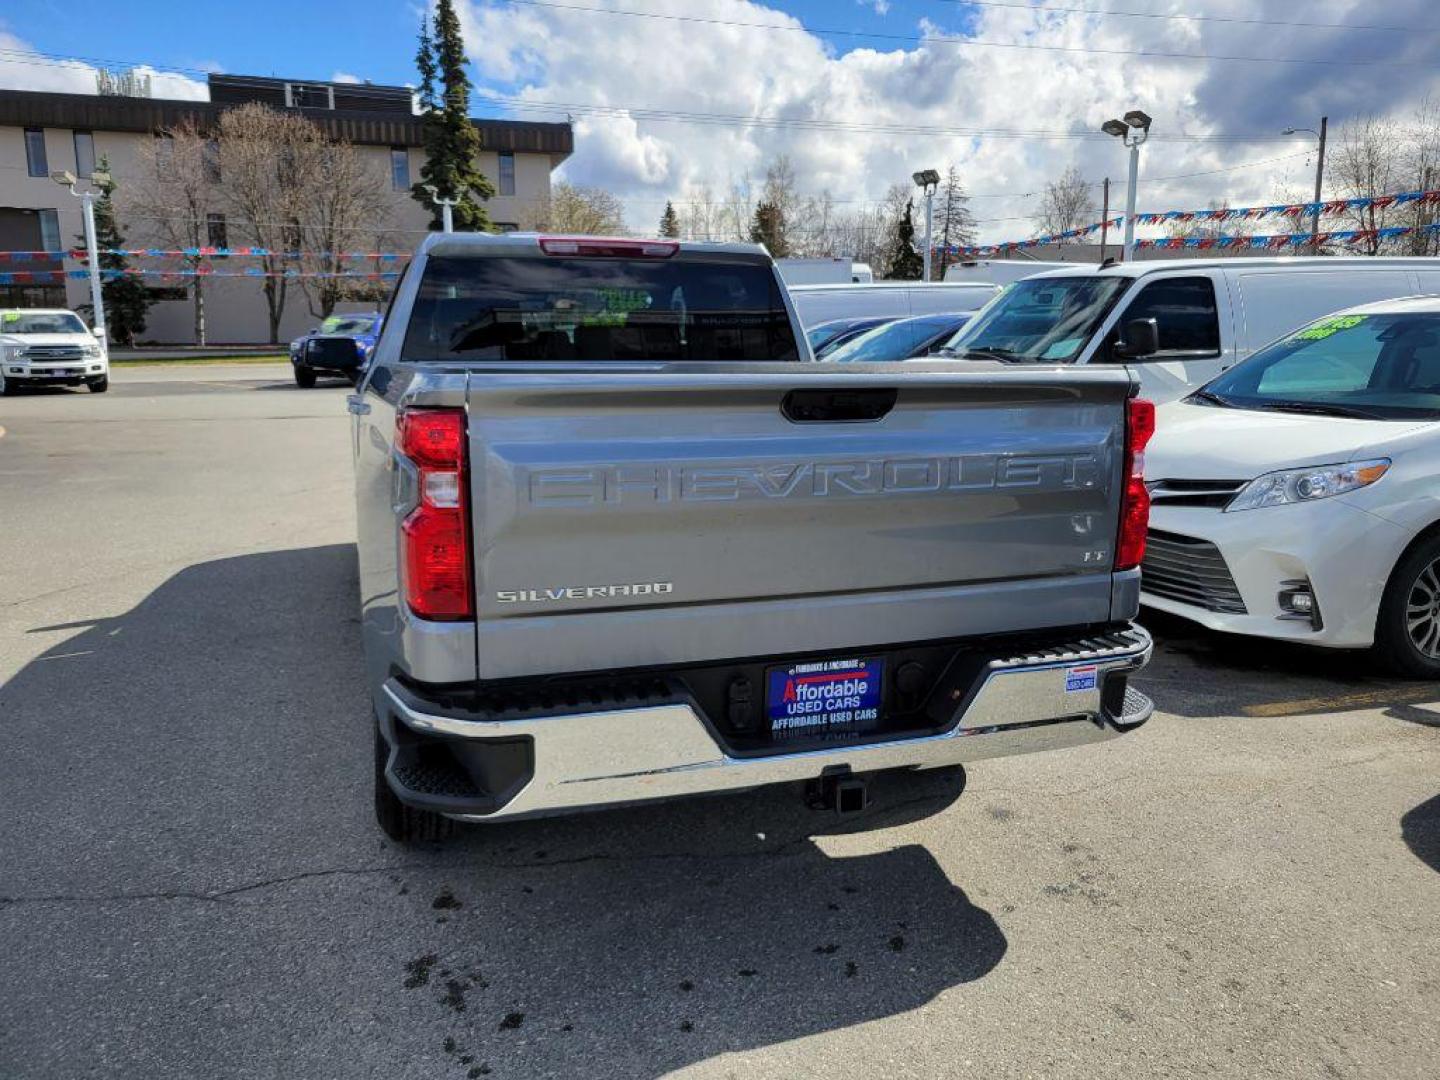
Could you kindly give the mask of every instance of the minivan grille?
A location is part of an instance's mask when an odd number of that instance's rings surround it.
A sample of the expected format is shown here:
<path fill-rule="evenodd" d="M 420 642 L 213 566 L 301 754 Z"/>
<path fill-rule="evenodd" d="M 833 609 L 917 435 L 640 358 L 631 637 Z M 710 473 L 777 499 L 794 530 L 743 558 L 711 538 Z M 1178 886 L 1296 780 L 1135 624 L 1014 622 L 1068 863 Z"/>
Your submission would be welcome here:
<path fill-rule="evenodd" d="M 1246 481 L 1221 480 L 1195 480 L 1161 479 L 1146 484 L 1154 505 L 1224 508 L 1239 490 L 1245 486 Z"/>
<path fill-rule="evenodd" d="M 1211 542 L 1180 535 L 1152 530 L 1148 533 L 1146 553 L 1142 565 L 1141 592 L 1223 613 L 1246 614 L 1247 609 L 1221 552 Z"/>

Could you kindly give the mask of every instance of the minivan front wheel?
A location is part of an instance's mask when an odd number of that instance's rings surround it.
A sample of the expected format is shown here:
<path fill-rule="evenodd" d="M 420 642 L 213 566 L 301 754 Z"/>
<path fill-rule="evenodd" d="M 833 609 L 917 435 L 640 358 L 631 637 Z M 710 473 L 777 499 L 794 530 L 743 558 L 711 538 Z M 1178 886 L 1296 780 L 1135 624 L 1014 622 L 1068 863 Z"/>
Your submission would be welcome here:
<path fill-rule="evenodd" d="M 1397 564 L 1385 589 L 1377 622 L 1376 651 L 1387 667 L 1399 674 L 1415 678 L 1440 679 L 1440 536 L 1434 536 L 1418 545 Z"/>

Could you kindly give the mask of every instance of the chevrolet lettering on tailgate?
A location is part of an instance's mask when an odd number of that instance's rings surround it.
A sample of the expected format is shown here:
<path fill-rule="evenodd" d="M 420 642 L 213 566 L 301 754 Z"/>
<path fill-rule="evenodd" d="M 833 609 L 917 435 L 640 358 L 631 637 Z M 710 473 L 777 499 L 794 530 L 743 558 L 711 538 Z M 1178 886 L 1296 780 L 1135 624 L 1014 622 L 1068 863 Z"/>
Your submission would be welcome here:
<path fill-rule="evenodd" d="M 994 489 L 1024 489 L 1038 493 L 1095 487 L 1101 475 L 1097 456 L 1089 451 L 1047 455 L 978 455 L 761 464 L 712 462 L 657 465 L 607 465 L 516 470 L 531 505 L 542 507 L 567 507 L 628 502 L 732 501 L 801 498 L 910 496 Z"/>

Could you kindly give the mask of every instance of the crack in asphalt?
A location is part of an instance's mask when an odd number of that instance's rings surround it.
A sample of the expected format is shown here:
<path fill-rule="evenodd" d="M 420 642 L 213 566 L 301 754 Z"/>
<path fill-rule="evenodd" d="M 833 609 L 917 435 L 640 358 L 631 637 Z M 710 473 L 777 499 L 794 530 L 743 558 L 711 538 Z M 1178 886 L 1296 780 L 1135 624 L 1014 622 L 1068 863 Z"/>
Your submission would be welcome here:
<path fill-rule="evenodd" d="M 847 821 L 844 825 L 805 833 L 782 842 L 747 851 L 723 852 L 701 852 L 679 851 L 638 854 L 595 853 L 564 858 L 545 858 L 525 860 L 491 860 L 411 861 L 356 868 L 336 868 L 301 872 L 264 879 L 215 891 L 169 890 L 82 895 L 67 894 L 0 896 L 0 910 L 12 906 L 51 904 L 95 905 L 172 900 L 238 904 L 240 895 L 316 879 L 428 870 L 453 871 L 471 869 L 522 870 L 581 865 L 586 863 L 742 859 L 789 855 L 801 849 L 815 838 L 844 834 L 862 821 L 871 826 L 900 811 L 922 804 L 945 801 L 945 796 L 928 795 L 891 804 L 872 815 L 861 815 Z"/>

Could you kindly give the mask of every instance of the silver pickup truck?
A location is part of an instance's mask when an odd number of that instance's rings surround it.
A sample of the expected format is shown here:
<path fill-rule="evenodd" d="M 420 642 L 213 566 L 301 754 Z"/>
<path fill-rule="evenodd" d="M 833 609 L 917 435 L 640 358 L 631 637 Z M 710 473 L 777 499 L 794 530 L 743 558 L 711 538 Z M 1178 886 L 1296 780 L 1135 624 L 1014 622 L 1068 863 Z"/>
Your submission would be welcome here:
<path fill-rule="evenodd" d="M 1121 366 L 1077 369 L 965 362 L 844 366 L 813 362 L 772 260 L 757 246 L 553 237 L 436 234 L 426 239 L 402 278 L 367 376 L 352 399 L 363 629 L 375 723 L 375 797 L 379 824 L 395 840 L 437 839 L 457 821 L 485 822 L 797 781 L 842 811 L 863 806 L 866 777 L 880 770 L 957 769 L 977 759 L 1093 742 L 1139 726 L 1152 707 L 1126 680 L 1148 661 L 1152 644 L 1135 617 L 1148 504 L 1139 468 L 1154 414 Z"/>

